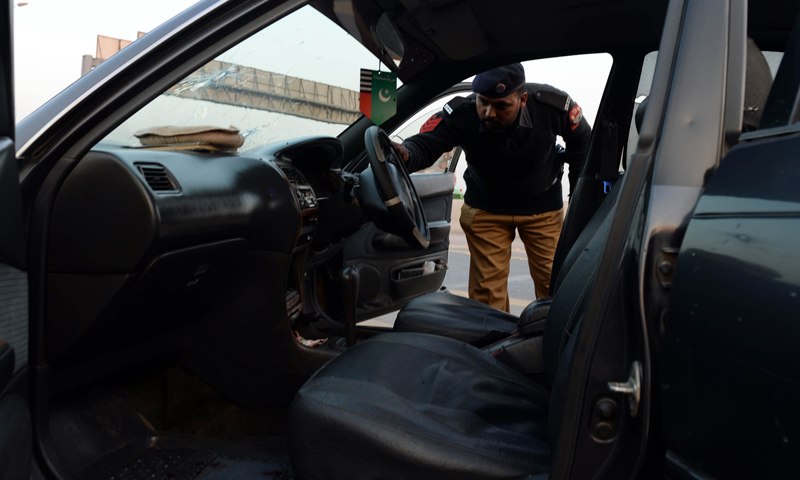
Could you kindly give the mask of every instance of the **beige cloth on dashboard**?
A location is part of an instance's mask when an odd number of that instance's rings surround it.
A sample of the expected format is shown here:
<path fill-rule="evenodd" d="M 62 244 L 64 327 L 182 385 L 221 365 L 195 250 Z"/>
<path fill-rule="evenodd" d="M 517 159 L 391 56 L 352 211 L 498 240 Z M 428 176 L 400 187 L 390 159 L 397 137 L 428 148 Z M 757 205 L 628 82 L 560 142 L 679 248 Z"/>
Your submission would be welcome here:
<path fill-rule="evenodd" d="M 161 146 L 194 144 L 198 146 L 205 145 L 211 145 L 235 150 L 243 145 L 244 139 L 238 128 L 231 126 L 227 128 L 212 126 L 192 126 L 188 127 L 168 126 L 160 126 L 137 131 L 134 134 L 144 146 Z"/>

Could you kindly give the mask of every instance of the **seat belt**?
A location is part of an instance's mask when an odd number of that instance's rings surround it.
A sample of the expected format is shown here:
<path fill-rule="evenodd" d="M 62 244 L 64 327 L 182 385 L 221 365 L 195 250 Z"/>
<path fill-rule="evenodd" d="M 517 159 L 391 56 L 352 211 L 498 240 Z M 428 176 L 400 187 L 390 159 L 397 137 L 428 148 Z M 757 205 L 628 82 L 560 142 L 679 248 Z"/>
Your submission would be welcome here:
<path fill-rule="evenodd" d="M 600 200 L 609 193 L 613 184 L 619 177 L 619 152 L 618 148 L 619 140 L 619 123 L 614 119 L 602 119 L 601 126 L 603 130 L 600 164 L 600 171 L 596 175 L 596 179 L 601 182 L 602 187 L 599 194 Z"/>

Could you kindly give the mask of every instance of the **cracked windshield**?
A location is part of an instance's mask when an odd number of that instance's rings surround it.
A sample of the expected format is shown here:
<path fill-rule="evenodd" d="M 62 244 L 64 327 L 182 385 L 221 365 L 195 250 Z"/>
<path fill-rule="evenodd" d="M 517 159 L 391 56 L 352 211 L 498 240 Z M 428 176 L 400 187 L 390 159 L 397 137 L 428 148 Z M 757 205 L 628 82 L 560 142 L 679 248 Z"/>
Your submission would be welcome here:
<path fill-rule="evenodd" d="M 378 59 L 343 30 L 310 6 L 306 6 L 230 49 L 188 76 L 161 95 L 109 134 L 103 142 L 129 146 L 141 146 L 137 133 L 163 126 L 190 127 L 211 125 L 237 128 L 244 138 L 240 150 L 247 150 L 278 141 L 300 136 L 321 135 L 337 136 L 360 116 L 359 99 L 360 68 L 379 69 Z M 379 68 L 388 71 L 384 64 Z"/>

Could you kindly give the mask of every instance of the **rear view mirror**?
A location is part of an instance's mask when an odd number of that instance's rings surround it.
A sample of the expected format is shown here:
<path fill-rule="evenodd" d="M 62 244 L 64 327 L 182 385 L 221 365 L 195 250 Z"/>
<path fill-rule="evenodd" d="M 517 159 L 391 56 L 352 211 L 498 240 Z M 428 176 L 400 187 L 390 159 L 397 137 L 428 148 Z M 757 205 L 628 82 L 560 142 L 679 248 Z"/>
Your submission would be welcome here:
<path fill-rule="evenodd" d="M 406 49 L 401 34 L 386 12 L 379 19 L 374 29 L 373 34 L 377 43 L 380 48 L 383 59 L 388 64 L 392 64 L 398 68 L 401 66 Z"/>

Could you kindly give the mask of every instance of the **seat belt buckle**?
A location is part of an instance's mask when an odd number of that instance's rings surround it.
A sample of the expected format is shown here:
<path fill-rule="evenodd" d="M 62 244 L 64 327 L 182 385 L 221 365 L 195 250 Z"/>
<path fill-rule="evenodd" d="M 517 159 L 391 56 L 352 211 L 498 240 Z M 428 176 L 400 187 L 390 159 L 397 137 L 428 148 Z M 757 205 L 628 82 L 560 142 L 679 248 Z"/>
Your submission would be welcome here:
<path fill-rule="evenodd" d="M 608 180 L 614 180 L 607 176 L 600 174 L 596 174 L 595 179 L 601 182 L 603 186 L 603 192 L 604 194 L 608 194 L 610 192 L 613 185 L 613 182 Z"/>

